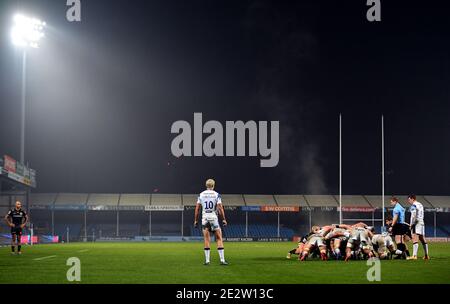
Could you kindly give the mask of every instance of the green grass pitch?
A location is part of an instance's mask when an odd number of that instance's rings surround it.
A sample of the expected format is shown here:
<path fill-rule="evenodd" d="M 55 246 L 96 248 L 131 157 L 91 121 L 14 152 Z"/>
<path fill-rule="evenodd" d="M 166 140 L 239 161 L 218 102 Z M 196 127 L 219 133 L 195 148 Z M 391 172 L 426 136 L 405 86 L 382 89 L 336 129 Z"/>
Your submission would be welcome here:
<path fill-rule="evenodd" d="M 23 246 L 23 256 L 10 255 L 10 247 L 0 247 L 0 283 L 69 283 L 66 278 L 66 273 L 69 268 L 66 264 L 68 257 L 78 257 L 81 262 L 81 283 L 173 283 L 177 284 L 204 283 L 254 283 L 258 284 L 297 283 L 369 283 L 366 278 L 366 273 L 369 268 L 364 261 L 329 261 L 325 262 L 314 260 L 299 262 L 296 257 L 291 260 L 285 258 L 287 251 L 295 247 L 295 243 L 225 243 L 225 254 L 230 266 L 220 266 L 215 245 L 211 249 L 211 265 L 203 266 L 203 243 L 79 243 Z M 450 283 L 450 243 L 430 243 L 431 261 L 420 260 L 415 261 L 397 260 L 381 261 L 381 283 Z M 420 256 L 423 248 L 419 248 Z"/>

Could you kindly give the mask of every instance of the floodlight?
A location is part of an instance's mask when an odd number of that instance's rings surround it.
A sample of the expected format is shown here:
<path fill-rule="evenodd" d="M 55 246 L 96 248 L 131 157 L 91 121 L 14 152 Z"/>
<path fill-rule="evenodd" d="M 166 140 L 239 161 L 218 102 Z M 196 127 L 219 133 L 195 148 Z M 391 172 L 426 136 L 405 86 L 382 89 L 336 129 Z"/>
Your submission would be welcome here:
<path fill-rule="evenodd" d="M 28 17 L 24 15 L 20 14 L 16 14 L 13 18 L 14 23 L 13 27 L 11 31 L 11 35 L 12 43 L 17 46 L 27 48 L 27 47 L 38 48 L 39 46 L 39 42 L 44 36 L 44 29 L 46 25 L 45 22 L 33 17 Z"/>

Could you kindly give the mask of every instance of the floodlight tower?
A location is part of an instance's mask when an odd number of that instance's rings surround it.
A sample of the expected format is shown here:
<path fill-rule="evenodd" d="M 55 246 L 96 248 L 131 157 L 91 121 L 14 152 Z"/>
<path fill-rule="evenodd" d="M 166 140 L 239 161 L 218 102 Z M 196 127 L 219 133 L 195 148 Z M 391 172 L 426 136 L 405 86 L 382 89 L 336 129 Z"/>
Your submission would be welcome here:
<path fill-rule="evenodd" d="M 21 14 L 16 14 L 13 18 L 13 26 L 11 32 L 11 40 L 14 45 L 22 49 L 22 76 L 21 99 L 21 136 L 20 159 L 21 164 L 25 164 L 24 153 L 25 155 L 25 116 L 26 94 L 26 72 L 27 50 L 39 48 L 39 42 L 44 36 L 44 29 L 46 25 L 45 22 L 33 17 L 29 17 Z"/>

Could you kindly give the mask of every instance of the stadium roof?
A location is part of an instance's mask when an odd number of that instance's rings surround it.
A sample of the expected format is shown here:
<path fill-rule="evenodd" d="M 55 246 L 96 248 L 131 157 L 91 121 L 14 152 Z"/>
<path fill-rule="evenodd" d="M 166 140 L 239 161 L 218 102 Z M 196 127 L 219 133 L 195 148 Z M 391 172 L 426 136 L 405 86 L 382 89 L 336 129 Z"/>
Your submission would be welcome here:
<path fill-rule="evenodd" d="M 94 193 L 31 193 L 30 200 L 32 205 L 85 205 L 94 206 L 98 205 L 109 206 L 143 206 L 147 205 L 160 206 L 194 206 L 197 200 L 198 194 L 152 194 L 148 193 L 136 194 L 116 194 Z M 265 205 L 274 206 L 326 207 L 339 207 L 339 195 L 265 195 L 243 194 L 222 194 L 223 203 L 230 206 L 261 206 Z M 349 207 L 371 207 L 380 208 L 382 204 L 380 195 L 342 195 L 342 206 Z M 418 195 L 417 200 L 421 202 L 425 208 L 450 208 L 450 196 L 440 196 Z M 397 195 L 401 203 L 406 206 L 406 195 Z M 385 206 L 389 207 L 389 200 L 390 196 L 385 196 Z"/>

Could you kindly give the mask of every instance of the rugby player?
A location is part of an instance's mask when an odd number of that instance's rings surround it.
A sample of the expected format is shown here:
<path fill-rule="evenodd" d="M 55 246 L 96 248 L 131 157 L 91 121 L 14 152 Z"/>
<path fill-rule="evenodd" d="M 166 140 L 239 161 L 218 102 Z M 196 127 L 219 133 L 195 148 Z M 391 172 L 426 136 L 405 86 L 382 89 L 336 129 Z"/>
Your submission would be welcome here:
<path fill-rule="evenodd" d="M 307 242 L 307 240 L 310 234 L 309 234 L 300 238 L 300 240 L 297 245 L 297 247 L 288 252 L 286 257 L 287 259 L 291 259 L 291 257 L 294 253 L 295 254 L 300 256 L 302 254 L 303 250 L 304 247 Z"/>
<path fill-rule="evenodd" d="M 16 201 L 15 207 L 9 211 L 5 217 L 7 223 L 11 228 L 11 233 L 12 239 L 11 246 L 12 254 L 15 254 L 15 247 L 17 244 L 17 254 L 21 255 L 21 239 L 22 231 L 28 221 L 28 217 L 26 212 L 22 209 L 22 205 L 20 201 Z"/>
<path fill-rule="evenodd" d="M 406 258 L 409 260 L 417 260 L 418 246 L 419 248 L 418 241 L 420 240 L 424 249 L 425 254 L 423 258 L 425 260 L 430 260 L 428 249 L 428 245 L 425 238 L 424 210 L 423 205 L 417 201 L 415 195 L 408 195 L 408 203 L 411 204 L 410 210 L 411 216 L 410 221 L 410 225 L 412 234 L 413 246 L 413 256 Z"/>
<path fill-rule="evenodd" d="M 227 224 L 225 213 L 222 205 L 221 196 L 214 190 L 215 182 L 212 178 L 206 181 L 206 190 L 201 193 L 200 194 L 197 201 L 195 211 L 194 226 L 198 227 L 198 217 L 200 208 L 202 208 L 202 227 L 204 239 L 204 245 L 205 261 L 204 265 L 210 265 L 210 232 L 214 233 L 217 243 L 217 247 L 220 259 L 220 265 L 228 265 L 228 263 L 225 259 L 224 254 L 224 249 L 221 228 L 219 224 L 217 212 L 219 212 L 222 218 L 222 223 L 225 227 Z"/>
<path fill-rule="evenodd" d="M 394 245 L 394 242 L 391 237 L 387 232 L 383 232 L 382 234 L 374 234 L 371 241 L 375 251 L 380 259 L 389 259 L 390 255 L 402 255 L 405 253 L 400 250 L 396 249 Z"/>
<path fill-rule="evenodd" d="M 330 240 L 330 250 L 334 255 L 336 259 L 336 260 L 340 260 L 342 255 L 340 251 L 345 251 L 346 246 L 348 239 L 350 235 L 350 231 L 338 225 L 333 225 L 333 227 L 324 238 L 326 241 Z"/>
<path fill-rule="evenodd" d="M 322 227 L 317 226 L 313 226 L 310 235 L 308 236 L 306 244 L 303 247 L 303 251 L 299 258 L 300 261 L 304 261 L 308 256 L 311 251 L 317 249 L 319 250 L 321 259 L 324 261 L 328 260 L 327 253 L 327 249 L 326 244 L 324 241 L 324 236 L 334 227 L 330 226 L 326 226 Z"/>
<path fill-rule="evenodd" d="M 363 254 L 367 257 L 370 258 L 374 256 L 373 251 L 371 240 L 373 233 L 372 234 L 373 227 L 369 227 L 364 223 L 361 222 L 350 226 L 348 225 L 339 225 L 339 226 L 350 230 L 350 236 L 347 242 L 346 251 L 345 261 L 347 261 L 353 256 L 357 256 L 361 249 Z"/>

